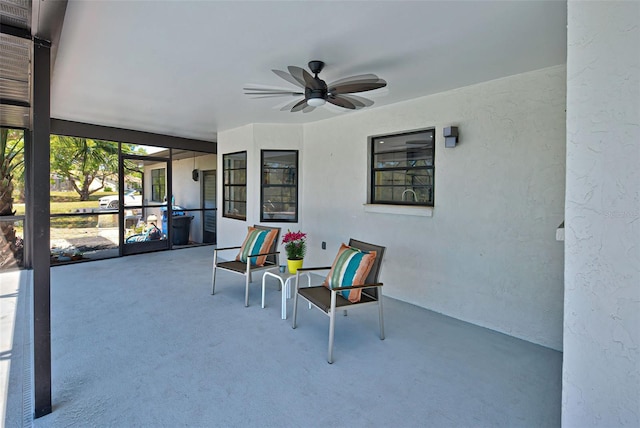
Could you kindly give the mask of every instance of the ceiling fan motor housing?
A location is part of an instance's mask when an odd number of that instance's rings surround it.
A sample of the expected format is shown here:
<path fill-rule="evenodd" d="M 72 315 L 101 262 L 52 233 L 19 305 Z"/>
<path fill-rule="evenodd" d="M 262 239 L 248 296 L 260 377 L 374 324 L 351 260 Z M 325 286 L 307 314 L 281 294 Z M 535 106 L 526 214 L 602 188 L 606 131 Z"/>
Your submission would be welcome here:
<path fill-rule="evenodd" d="M 313 79 L 315 81 L 315 85 L 310 85 L 316 87 L 309 87 L 309 84 L 306 85 L 305 90 L 305 100 L 318 99 L 327 100 L 327 87 L 326 82 L 318 77 L 318 73 L 321 72 L 325 65 L 323 61 L 313 60 L 308 63 L 308 67 L 315 76 Z"/>
<path fill-rule="evenodd" d="M 313 89 L 308 87 L 305 88 L 305 99 L 308 99 L 307 100 L 316 98 L 325 99 L 327 98 L 327 88 L 325 83 L 321 88 L 317 89 Z M 320 82 L 324 83 L 324 80 Z"/>

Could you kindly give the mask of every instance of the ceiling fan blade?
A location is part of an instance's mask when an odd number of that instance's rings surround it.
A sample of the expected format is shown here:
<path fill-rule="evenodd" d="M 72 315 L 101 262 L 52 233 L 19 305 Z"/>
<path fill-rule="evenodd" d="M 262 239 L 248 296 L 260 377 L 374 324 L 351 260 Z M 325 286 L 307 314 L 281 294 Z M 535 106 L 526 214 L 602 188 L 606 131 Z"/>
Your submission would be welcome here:
<path fill-rule="evenodd" d="M 337 106 L 349 109 L 356 109 L 356 106 L 350 101 L 340 96 L 329 96 L 326 101 Z"/>
<path fill-rule="evenodd" d="M 270 98 L 285 97 L 291 96 L 290 95 L 292 94 L 254 94 L 252 97 L 251 94 L 246 94 L 251 96 L 249 97 L 252 99 Z"/>
<path fill-rule="evenodd" d="M 322 86 L 316 78 L 315 78 L 309 73 L 305 70 L 303 70 L 303 75 L 306 83 L 306 87 L 312 89 L 323 89 Z"/>
<path fill-rule="evenodd" d="M 329 87 L 329 92 L 332 94 L 346 94 L 356 92 L 363 92 L 377 89 L 382 88 L 386 86 L 386 81 L 379 79 L 378 81 L 372 82 L 362 82 L 346 83 L 335 86 Z"/>
<path fill-rule="evenodd" d="M 280 108 L 280 111 L 291 111 L 291 110 L 294 106 L 300 102 L 299 100 L 295 100 L 289 103 Z"/>
<path fill-rule="evenodd" d="M 303 95 L 305 93 L 285 88 L 263 87 L 251 85 L 243 88 L 245 95 L 254 96 L 253 98 L 265 96 L 298 96 Z"/>
<path fill-rule="evenodd" d="M 288 69 L 291 75 L 297 80 L 302 83 L 304 88 L 318 89 L 322 89 L 318 81 L 308 72 L 306 70 L 296 66 L 289 66 Z"/>
<path fill-rule="evenodd" d="M 333 105 L 347 109 L 354 110 L 370 106 L 375 103 L 370 99 L 355 95 L 352 93 L 376 90 L 387 86 L 387 82 L 374 74 L 365 74 L 353 76 L 337 80 L 328 85 L 317 76 L 321 68 L 314 67 L 310 61 L 310 68 L 315 72 L 315 77 L 303 68 L 295 66 L 288 66 L 286 71 L 271 69 L 274 73 L 291 84 L 304 89 L 304 91 L 283 88 L 263 86 L 259 84 L 248 84 L 243 89 L 245 93 L 253 98 L 268 98 L 292 96 L 303 96 L 304 98 L 289 102 L 285 101 L 285 105 L 280 104 L 274 108 L 286 111 L 308 113 L 314 111 L 315 107 L 307 103 L 307 97 L 315 98 L 320 96 Z"/>
<path fill-rule="evenodd" d="M 284 91 L 261 91 L 251 90 L 251 92 L 248 92 L 245 90 L 244 94 L 249 95 L 294 95 L 292 96 L 304 95 L 304 94 L 300 92 Z"/>
<path fill-rule="evenodd" d="M 289 72 L 294 79 L 297 80 L 302 87 L 306 87 L 307 83 L 306 82 L 305 74 L 312 78 L 310 74 L 303 69 L 299 67 L 295 66 L 288 66 L 288 68 Z"/>
<path fill-rule="evenodd" d="M 351 95 L 340 95 L 341 98 L 349 101 L 353 103 L 356 107 L 356 109 L 372 106 L 375 102 L 371 100 L 366 98 L 349 94 Z"/>
<path fill-rule="evenodd" d="M 245 83 L 243 86 L 244 89 L 259 90 L 266 90 L 289 91 L 299 91 L 304 88 L 292 88 L 288 85 L 282 86 L 267 85 L 258 83 Z"/>
<path fill-rule="evenodd" d="M 303 99 L 297 103 L 291 108 L 291 112 L 295 112 L 303 110 L 306 106 L 307 107 L 306 99 Z"/>
<path fill-rule="evenodd" d="M 280 70 L 273 69 L 272 71 L 277 75 L 283 79 L 293 84 L 302 88 L 304 88 L 305 87 L 304 80 L 301 82 L 299 81 L 290 74 L 284 71 Z"/>
<path fill-rule="evenodd" d="M 284 88 L 268 87 L 253 87 L 247 86 L 242 88 L 244 89 L 243 90 L 247 91 L 251 91 L 272 92 L 294 92 L 298 91 L 299 93 L 299 90 L 295 89 Z"/>
<path fill-rule="evenodd" d="M 352 76 L 340 79 L 330 83 L 328 86 L 333 87 L 347 82 L 366 81 L 376 81 L 381 79 L 377 75 L 373 74 L 365 74 L 361 75 Z"/>

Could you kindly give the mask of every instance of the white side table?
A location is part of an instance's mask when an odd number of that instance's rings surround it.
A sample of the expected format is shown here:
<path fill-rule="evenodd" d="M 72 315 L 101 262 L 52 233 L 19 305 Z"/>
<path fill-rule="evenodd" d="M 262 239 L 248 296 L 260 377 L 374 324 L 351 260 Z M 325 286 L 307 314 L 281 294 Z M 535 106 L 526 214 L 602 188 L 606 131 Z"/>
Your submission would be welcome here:
<path fill-rule="evenodd" d="M 265 308 L 265 279 L 268 277 L 272 277 L 278 280 L 281 286 L 281 306 L 282 304 L 281 313 L 281 319 L 287 319 L 287 312 L 286 299 L 291 299 L 291 285 L 292 279 L 295 280 L 296 274 L 291 274 L 287 271 L 281 273 L 277 267 L 275 269 L 267 271 L 263 274 L 262 281 L 262 308 Z M 306 276 L 309 287 L 311 279 L 309 273 L 305 272 L 306 273 L 300 273 L 300 277 Z"/>

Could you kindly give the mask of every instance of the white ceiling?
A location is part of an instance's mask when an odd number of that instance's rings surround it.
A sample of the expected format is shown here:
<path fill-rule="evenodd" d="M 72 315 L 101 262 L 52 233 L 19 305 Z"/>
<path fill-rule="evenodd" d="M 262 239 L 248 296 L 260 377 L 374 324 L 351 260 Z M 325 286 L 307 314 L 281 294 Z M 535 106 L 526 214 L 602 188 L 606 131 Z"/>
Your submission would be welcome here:
<path fill-rule="evenodd" d="M 320 76 L 328 82 L 351 75 L 374 73 L 389 82 L 387 88 L 365 94 L 375 101 L 373 108 L 484 81 L 559 64 L 566 63 L 566 1 L 278 1 L 70 1 L 67 7 L 52 78 L 51 115 L 56 118 L 213 141 L 218 132 L 251 123 L 302 123 L 357 113 L 327 105 L 309 113 L 282 112 L 277 108 L 294 98 L 250 99 L 241 89 L 248 83 L 289 88 L 294 87 L 270 71 L 293 65 L 304 67 L 313 58 L 327 63 Z"/>

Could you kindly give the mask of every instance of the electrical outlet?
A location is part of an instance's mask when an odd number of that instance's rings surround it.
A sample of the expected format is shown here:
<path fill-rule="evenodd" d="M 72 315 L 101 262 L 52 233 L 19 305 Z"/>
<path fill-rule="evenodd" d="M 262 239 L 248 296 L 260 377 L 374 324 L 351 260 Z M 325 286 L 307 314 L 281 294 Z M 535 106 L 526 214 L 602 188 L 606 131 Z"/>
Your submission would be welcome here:
<path fill-rule="evenodd" d="M 322 241 L 321 248 L 324 250 L 326 250 L 326 242 L 324 241 Z"/>

